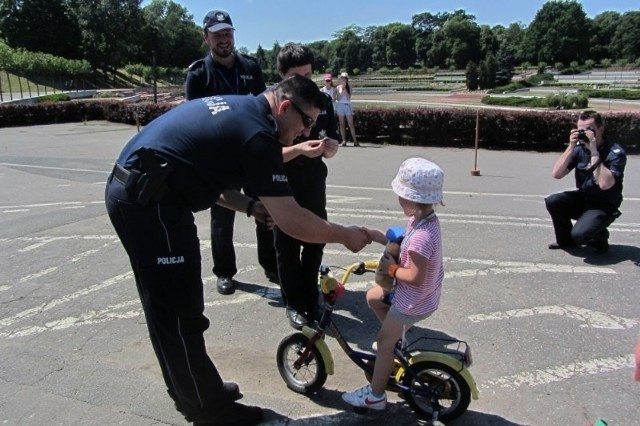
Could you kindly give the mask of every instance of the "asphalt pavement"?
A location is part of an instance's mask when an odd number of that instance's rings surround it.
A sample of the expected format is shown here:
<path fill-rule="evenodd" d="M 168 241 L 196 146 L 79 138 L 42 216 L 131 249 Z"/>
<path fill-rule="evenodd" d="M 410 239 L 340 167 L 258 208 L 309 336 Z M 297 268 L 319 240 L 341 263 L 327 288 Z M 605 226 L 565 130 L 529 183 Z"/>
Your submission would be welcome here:
<path fill-rule="evenodd" d="M 362 148 L 346 147 L 328 162 L 328 207 L 330 221 L 385 229 L 405 222 L 390 183 L 401 161 L 414 155 L 425 156 L 440 164 L 445 172 L 445 205 L 437 210 L 442 222 L 446 273 L 440 309 L 413 329 L 412 336 L 431 334 L 452 336 L 469 342 L 475 359 L 470 370 L 479 386 L 480 398 L 472 402 L 467 413 L 448 425 L 590 425 L 598 417 L 612 425 L 634 426 L 640 417 L 640 384 L 632 380 L 632 354 L 640 322 L 638 274 L 640 270 L 640 157 L 628 157 L 622 215 L 611 227 L 610 252 L 600 256 L 585 248 L 571 252 L 547 250 L 554 234 L 542 199 L 550 193 L 571 188 L 574 179 L 552 180 L 550 171 L 559 153 L 479 151 L 476 164 L 473 150 L 370 145 L 364 141 Z M 0 355 L 0 423 L 11 425 L 117 425 L 185 425 L 166 393 L 149 338 L 127 258 L 107 218 L 103 201 L 104 183 L 119 151 L 137 128 L 103 121 L 0 129 Z M 334 339 L 326 338 L 336 362 L 336 371 L 316 395 L 308 397 L 289 391 L 276 369 L 276 345 L 291 332 L 276 286 L 268 282 L 257 264 L 254 228 L 248 217 L 237 215 L 235 233 L 240 286 L 233 296 L 217 294 L 211 264 L 208 211 L 196 214 L 203 255 L 206 313 L 212 324 L 205 334 L 208 351 L 225 379 L 239 382 L 245 402 L 270 409 L 268 425 L 408 425 L 423 424 L 403 401 L 392 394 L 386 411 L 355 414 L 341 401 L 340 394 L 366 384 L 363 374 L 344 354 Z M 377 323 L 363 296 L 373 277 L 354 278 L 337 311 L 338 323 L 351 345 L 367 351 L 375 337 Z M 371 245 L 356 255 L 333 243 L 325 248 L 325 263 L 337 268 L 360 260 L 377 259 L 383 247 Z M 469 173 L 477 166 L 480 176 Z"/>

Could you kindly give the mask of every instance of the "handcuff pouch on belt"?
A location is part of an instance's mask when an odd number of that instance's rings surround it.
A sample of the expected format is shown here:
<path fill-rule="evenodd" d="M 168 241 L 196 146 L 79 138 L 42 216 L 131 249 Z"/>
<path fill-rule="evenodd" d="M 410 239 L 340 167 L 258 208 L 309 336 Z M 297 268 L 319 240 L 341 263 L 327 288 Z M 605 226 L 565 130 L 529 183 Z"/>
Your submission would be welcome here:
<path fill-rule="evenodd" d="M 128 192 L 137 196 L 137 203 L 141 205 L 146 205 L 152 200 L 158 201 L 161 200 L 167 189 L 165 181 L 172 169 L 171 165 L 156 155 L 153 150 L 146 148 L 141 148 L 135 152 L 140 160 L 140 170 L 128 170 L 129 174 L 125 183 L 125 188 Z"/>

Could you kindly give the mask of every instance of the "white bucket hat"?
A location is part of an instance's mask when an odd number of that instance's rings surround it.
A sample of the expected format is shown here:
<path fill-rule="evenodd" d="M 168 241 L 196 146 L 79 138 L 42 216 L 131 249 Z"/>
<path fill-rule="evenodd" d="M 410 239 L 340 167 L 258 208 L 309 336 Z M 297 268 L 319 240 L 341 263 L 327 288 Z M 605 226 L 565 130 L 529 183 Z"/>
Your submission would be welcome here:
<path fill-rule="evenodd" d="M 423 204 L 434 204 L 442 201 L 443 195 L 444 171 L 436 164 L 423 158 L 415 157 L 406 160 L 402 163 L 396 176 L 392 182 L 392 190 L 399 196 L 410 201 Z"/>

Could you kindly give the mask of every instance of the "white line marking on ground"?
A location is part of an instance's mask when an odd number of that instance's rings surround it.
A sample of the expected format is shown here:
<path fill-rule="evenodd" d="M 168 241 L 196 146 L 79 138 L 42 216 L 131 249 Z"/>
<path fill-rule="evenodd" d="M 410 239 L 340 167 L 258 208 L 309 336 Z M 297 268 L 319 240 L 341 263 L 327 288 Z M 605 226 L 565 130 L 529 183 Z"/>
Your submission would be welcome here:
<path fill-rule="evenodd" d="M 514 389 L 523 386 L 537 386 L 570 379 L 576 377 L 588 375 L 594 375 L 627 368 L 632 369 L 634 358 L 633 354 L 614 357 L 597 359 L 584 361 L 553 367 L 528 372 L 524 372 L 509 376 L 504 376 L 494 379 L 484 381 L 480 387 L 482 389 L 489 389 L 495 387 Z"/>
<path fill-rule="evenodd" d="M 587 327 L 599 329 L 611 329 L 616 330 L 629 329 L 635 327 L 639 322 L 638 320 L 630 319 L 591 310 L 570 305 L 551 305 L 494 312 L 492 313 L 472 315 L 467 317 L 473 322 L 503 320 L 513 318 L 519 318 L 540 315 L 554 315 L 563 316 L 584 322 L 580 327 Z"/>
<path fill-rule="evenodd" d="M 540 198 L 542 199 L 548 196 L 549 194 L 538 195 L 534 194 L 523 194 L 501 193 L 472 192 L 461 191 L 444 191 L 445 196 L 446 195 L 481 196 L 507 197 Z M 374 187 L 358 186 L 336 185 L 327 185 L 327 188 L 348 189 L 358 190 L 381 191 L 390 192 L 393 190 L 389 187 Z M 640 198 L 631 198 L 625 197 L 625 201 L 640 201 Z"/>
<path fill-rule="evenodd" d="M 133 277 L 133 272 L 127 272 L 108 279 L 99 284 L 96 284 L 67 295 L 61 297 L 47 302 L 33 308 L 28 309 L 11 316 L 0 319 L 0 327 L 6 327 L 16 322 L 45 312 L 55 307 L 91 293 L 104 289 Z"/>
<path fill-rule="evenodd" d="M 27 168 L 39 169 L 54 170 L 69 171 L 80 172 L 97 173 L 104 174 L 108 174 L 112 171 L 103 171 L 84 169 L 70 168 L 56 167 L 48 166 L 32 165 L 12 163 L 0 163 L 0 166 L 18 167 Z"/>
<path fill-rule="evenodd" d="M 14 338 L 19 337 L 24 337 L 42 333 L 47 331 L 68 329 L 66 328 L 97 324 L 119 319 L 125 319 L 134 318 L 142 314 L 141 308 L 120 313 L 111 312 L 117 309 L 122 309 L 134 305 L 140 306 L 140 301 L 136 299 L 115 305 L 110 306 L 100 311 L 90 311 L 82 314 L 78 317 L 68 317 L 47 322 L 44 326 L 31 326 L 19 329 L 9 332 L 0 333 L 0 337 Z"/>
<path fill-rule="evenodd" d="M 17 282 L 22 283 L 39 278 L 52 272 L 56 271 L 59 267 L 52 267 L 47 269 L 46 269 L 36 273 L 28 275 L 19 279 Z"/>

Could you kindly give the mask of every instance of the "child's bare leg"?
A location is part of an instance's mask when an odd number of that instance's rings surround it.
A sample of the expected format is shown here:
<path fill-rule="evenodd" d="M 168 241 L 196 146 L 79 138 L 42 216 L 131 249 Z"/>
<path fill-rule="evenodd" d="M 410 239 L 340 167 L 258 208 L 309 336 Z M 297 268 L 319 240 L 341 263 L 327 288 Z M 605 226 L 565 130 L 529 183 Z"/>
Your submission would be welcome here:
<path fill-rule="evenodd" d="M 375 363 L 374 372 L 371 384 L 372 391 L 378 395 L 384 393 L 389 377 L 393 369 L 393 348 L 402 334 L 403 324 L 392 315 L 388 315 L 384 320 L 377 340 L 378 350 Z"/>
<path fill-rule="evenodd" d="M 390 307 L 390 306 L 382 301 L 385 295 L 385 293 L 381 286 L 376 285 L 368 290 L 366 294 L 366 300 L 368 305 L 372 310 L 380 322 L 383 323 L 388 312 Z"/>

